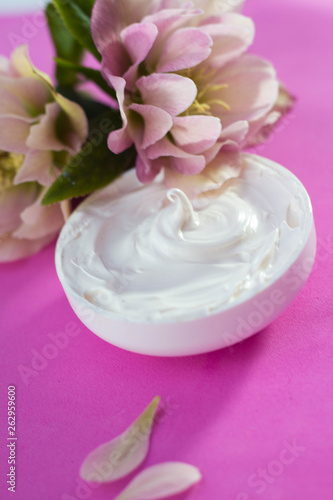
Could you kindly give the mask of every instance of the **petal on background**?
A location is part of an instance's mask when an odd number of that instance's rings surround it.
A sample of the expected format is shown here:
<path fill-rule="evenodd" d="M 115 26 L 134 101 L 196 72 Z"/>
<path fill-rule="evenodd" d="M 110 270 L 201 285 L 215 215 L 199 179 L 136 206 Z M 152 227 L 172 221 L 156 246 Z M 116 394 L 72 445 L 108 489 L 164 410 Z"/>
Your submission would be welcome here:
<path fill-rule="evenodd" d="M 209 59 L 209 63 L 215 68 L 219 68 L 244 53 L 253 42 L 255 31 L 254 22 L 249 18 L 238 14 L 230 13 L 217 18 L 215 23 L 200 26 L 202 30 L 206 32 L 213 40 L 212 53 Z"/>
<path fill-rule="evenodd" d="M 194 101 L 197 94 L 197 89 L 195 83 L 191 79 L 175 74 L 155 74 L 142 77 L 137 81 L 137 85 L 144 103 L 162 108 L 172 116 L 176 116 L 182 113 L 188 109 Z"/>
<path fill-rule="evenodd" d="M 199 470 L 195 467 L 189 464 L 180 462 L 167 462 L 152 466 L 144 470 L 137 475 L 121 493 L 115 500 L 155 500 L 175 495 L 185 491 L 201 480 L 201 475 Z"/>
<path fill-rule="evenodd" d="M 144 123 L 144 130 L 142 140 L 139 146 L 140 148 L 145 149 L 150 146 L 154 144 L 165 136 L 169 132 L 172 127 L 173 123 L 171 116 L 167 112 L 162 109 L 155 106 L 150 105 L 130 104 L 129 109 L 141 115 L 143 119 Z"/>
<path fill-rule="evenodd" d="M 80 151 L 83 144 L 86 140 L 88 135 L 89 129 L 88 124 L 88 120 L 85 113 L 81 107 L 76 103 L 66 98 L 60 94 L 54 91 L 53 94 L 56 101 L 59 105 L 66 116 L 67 121 L 69 126 L 68 129 L 68 133 L 66 138 L 66 143 L 75 153 Z"/>
<path fill-rule="evenodd" d="M 176 31 L 169 37 L 164 46 L 157 64 L 156 72 L 172 72 L 190 68 L 199 64 L 205 60 L 211 53 L 212 39 L 205 33 L 197 28 L 184 28 Z"/>
<path fill-rule="evenodd" d="M 29 123 L 25 120 L 21 118 L 6 117 L 0 116 L 0 150 L 20 154 L 25 154 L 28 152 L 28 148 L 26 144 L 28 136 L 30 131 L 30 127 Z"/>
<path fill-rule="evenodd" d="M 215 144 L 221 133 L 222 129 L 220 119 L 212 116 L 207 116 L 193 115 L 193 116 L 174 117 L 174 125 L 171 132 L 176 145 L 188 153 L 193 154 L 201 154 Z"/>
<path fill-rule="evenodd" d="M 40 184 L 44 186 L 50 186 L 54 182 L 55 178 L 51 170 L 52 166 L 52 151 L 30 150 L 26 155 L 22 165 L 15 178 L 14 183 L 15 185 L 25 182 L 36 181 Z"/>
<path fill-rule="evenodd" d="M 272 109 L 277 98 L 278 92 L 278 83 L 273 66 L 268 62 L 258 57 L 249 54 L 245 54 L 222 68 L 216 75 L 212 84 L 224 83 L 228 86 L 221 91 L 221 97 L 229 106 L 231 110 L 226 110 L 221 106 L 217 104 L 211 104 L 211 111 L 214 116 L 219 116 L 224 128 L 237 121 L 251 121 L 259 119 Z M 210 96 L 208 91 L 205 95 L 205 100 L 209 103 L 209 99 L 216 99 L 216 91 Z"/>
<path fill-rule="evenodd" d="M 150 437 L 153 425 L 155 415 L 160 399 L 159 397 L 155 397 L 151 403 L 131 426 L 121 435 L 97 448 L 87 456 L 80 469 L 80 477 L 86 481 L 101 482 L 101 483 L 114 481 L 127 475 L 139 466 L 147 456 L 150 442 Z M 100 470 L 104 465 L 104 473 L 101 477 Z"/>

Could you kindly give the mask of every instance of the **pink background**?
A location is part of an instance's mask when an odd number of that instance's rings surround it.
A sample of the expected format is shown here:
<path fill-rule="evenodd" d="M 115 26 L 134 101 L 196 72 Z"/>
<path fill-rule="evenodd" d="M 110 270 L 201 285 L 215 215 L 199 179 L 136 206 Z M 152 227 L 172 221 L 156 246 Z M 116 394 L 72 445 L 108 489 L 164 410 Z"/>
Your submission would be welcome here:
<path fill-rule="evenodd" d="M 17 459 L 17 500 L 63 500 L 70 498 L 112 499 L 127 482 L 123 481 L 93 490 L 76 491 L 80 462 L 93 448 L 124 430 L 157 393 L 168 406 L 167 414 L 155 429 L 146 465 L 172 460 L 187 461 L 199 467 L 203 475 L 203 481 L 185 495 L 181 495 L 176 499 L 263 500 L 333 500 L 333 418 L 332 271 L 333 236 L 332 227 L 333 98 L 332 34 L 333 8 L 327 1 L 248 0 L 245 12 L 253 17 L 258 28 L 254 51 L 274 61 L 280 78 L 298 98 L 296 107 L 267 144 L 256 151 L 286 166 L 302 180 L 312 199 L 318 236 L 318 251 L 316 264 L 308 283 L 292 306 L 270 327 L 233 348 L 202 356 L 179 359 L 158 359 L 127 353 L 102 341 L 81 325 L 70 308 L 56 276 L 54 265 L 54 244 L 29 260 L 1 267 L 1 312 L 0 498 L 12 498 L 6 490 L 6 387 L 12 383 L 17 385 L 18 434 Z M 73 321 L 81 331 L 46 367 L 24 381 L 17 370 L 20 365 L 32 368 L 33 350 L 40 352 L 51 342 L 48 333 L 63 332 Z M 51 70 L 50 45 L 45 29 L 39 27 L 29 41 L 31 56 L 41 69 Z M 0 22 L 0 51 L 7 55 L 11 49 L 8 33 L 21 34 L 26 22 L 21 18 L 3 18 Z M 258 483 L 259 469 L 268 470 L 267 478 Z M 286 451 L 286 443 L 299 446 L 292 454 Z"/>

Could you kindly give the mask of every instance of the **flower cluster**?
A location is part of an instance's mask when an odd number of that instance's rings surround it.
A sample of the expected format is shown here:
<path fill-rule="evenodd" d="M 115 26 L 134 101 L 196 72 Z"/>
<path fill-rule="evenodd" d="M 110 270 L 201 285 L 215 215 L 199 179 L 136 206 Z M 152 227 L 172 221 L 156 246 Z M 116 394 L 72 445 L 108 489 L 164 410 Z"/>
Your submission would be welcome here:
<path fill-rule="evenodd" d="M 45 192 L 45 187 L 50 186 L 57 175 L 57 164 L 60 159 L 65 160 L 79 151 L 88 133 L 86 116 L 79 106 L 55 92 L 48 76 L 41 73 L 30 63 L 25 45 L 13 51 L 11 60 L 0 59 L 0 235 L 0 261 L 15 260 L 33 254 L 52 241 L 62 226 L 68 210 L 64 204 L 60 205 L 42 206 L 41 201 Z"/>
<path fill-rule="evenodd" d="M 0 56 L 0 262 L 18 259 L 35 253 L 55 238 L 70 211 L 70 199 L 83 197 L 108 184 L 129 167 L 135 166 L 139 180 L 143 183 L 153 182 L 160 172 L 167 186 L 181 188 L 190 198 L 213 191 L 241 167 L 241 151 L 265 140 L 283 114 L 291 108 L 293 101 L 289 93 L 279 83 L 271 63 L 247 52 L 254 39 L 255 30 L 253 21 L 239 12 L 245 0 L 97 0 L 64 2 L 52 0 L 45 10 L 56 53 L 56 83 L 35 68 L 29 60 L 26 46 L 17 47 L 9 60 Z M 105 93 L 102 102 L 81 91 L 80 83 L 93 82 Z M 99 70 L 84 66 L 82 60 L 86 52 L 90 52 L 100 63 Z"/>

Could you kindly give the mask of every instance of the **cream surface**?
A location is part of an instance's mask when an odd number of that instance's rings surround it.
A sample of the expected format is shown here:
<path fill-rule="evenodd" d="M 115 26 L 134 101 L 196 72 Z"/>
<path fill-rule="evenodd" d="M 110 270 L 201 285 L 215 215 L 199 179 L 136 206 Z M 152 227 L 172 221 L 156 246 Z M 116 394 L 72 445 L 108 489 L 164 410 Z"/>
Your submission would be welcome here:
<path fill-rule="evenodd" d="M 65 287 L 99 308 L 112 313 L 113 317 L 135 322 L 166 322 L 192 320 L 212 314 L 250 298 L 266 287 L 285 271 L 304 245 L 304 214 L 307 202 L 302 186 L 288 170 L 276 170 L 258 157 L 244 154 L 243 168 L 231 175 L 214 195 L 198 198 L 191 203 L 184 193 L 177 189 L 168 189 L 159 181 L 143 186 L 137 181 L 134 170 L 112 185 L 97 193 L 77 209 L 66 224 L 59 239 L 58 248 L 61 252 L 62 282 Z"/>

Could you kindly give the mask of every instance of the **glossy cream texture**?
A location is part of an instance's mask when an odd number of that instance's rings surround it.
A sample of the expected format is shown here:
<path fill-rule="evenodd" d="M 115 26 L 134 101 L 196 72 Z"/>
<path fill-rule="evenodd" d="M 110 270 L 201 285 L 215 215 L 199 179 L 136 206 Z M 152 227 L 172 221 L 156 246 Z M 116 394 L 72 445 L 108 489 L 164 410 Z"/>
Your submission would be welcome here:
<path fill-rule="evenodd" d="M 143 186 L 136 180 L 134 171 L 100 192 L 95 194 L 72 215 L 61 234 L 58 245 L 61 250 L 62 281 L 65 288 L 117 318 L 135 322 L 166 322 L 192 320 L 212 314 L 250 298 L 265 288 L 283 273 L 297 256 L 304 244 L 304 213 L 307 208 L 307 200 L 301 185 L 286 169 L 279 173 L 255 156 L 245 155 L 243 168 L 232 173 L 219 190 L 213 194 L 196 199 L 192 204 L 183 192 L 177 189 L 168 189 L 159 181 Z"/>

